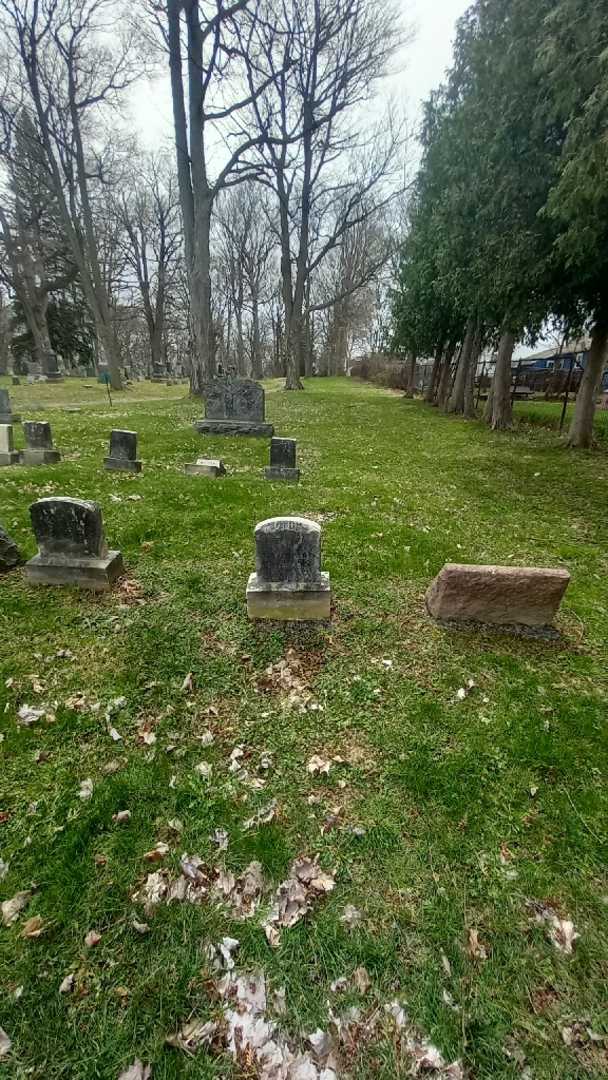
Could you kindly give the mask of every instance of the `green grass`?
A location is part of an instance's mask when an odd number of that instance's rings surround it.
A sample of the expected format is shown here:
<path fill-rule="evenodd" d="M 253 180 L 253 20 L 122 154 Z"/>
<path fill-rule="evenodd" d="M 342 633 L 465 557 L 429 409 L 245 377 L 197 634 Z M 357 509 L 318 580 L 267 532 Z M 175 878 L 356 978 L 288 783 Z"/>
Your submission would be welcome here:
<path fill-rule="evenodd" d="M 153 1065 L 153 1079 L 231 1077 L 229 1060 L 202 1050 L 192 1058 L 165 1045 L 165 1037 L 192 1016 L 213 1016 L 204 946 L 227 935 L 240 939 L 239 969 L 263 968 L 272 987 L 287 987 L 286 1029 L 295 1039 L 327 1023 L 331 981 L 363 964 L 372 978 L 367 1009 L 401 998 L 413 1023 L 451 1060 L 459 1057 L 476 1080 L 520 1077 L 526 1064 L 535 1080 L 606 1076 L 608 1042 L 564 1043 L 560 1030 L 576 1021 L 606 1037 L 608 960 L 606 843 L 608 751 L 606 454 L 564 451 L 555 433 L 536 426 L 499 436 L 381 390 L 343 380 L 317 380 L 302 394 L 284 394 L 268 383 L 267 412 L 278 434 L 297 437 L 302 478 L 299 488 L 264 482 L 267 442 L 197 436 L 190 423 L 202 410 L 178 387 L 139 387 L 71 414 L 60 409 L 87 396 L 77 385 L 14 388 L 14 407 L 26 418 L 34 399 L 48 407 L 61 465 L 1 471 L 0 519 L 29 558 L 35 551 L 27 510 L 34 499 L 52 493 L 97 499 L 103 508 L 109 544 L 122 549 L 131 585 L 102 598 L 27 586 L 19 570 L 1 579 L 0 591 L 0 855 L 11 867 L 0 887 L 2 901 L 35 883 L 35 895 L 20 921 L 0 931 L 0 1023 L 14 1042 L 0 1076 L 112 1080 L 137 1057 Z M 130 925 L 143 914 L 131 897 L 151 869 L 141 857 L 161 839 L 172 844 L 164 865 L 174 869 L 183 850 L 238 871 L 256 857 L 274 888 L 297 854 L 315 854 L 336 875 L 336 889 L 270 951 L 257 918 L 243 924 L 214 906 L 161 905 L 143 938 Z M 560 618 L 561 642 L 517 641 L 497 634 L 448 633 L 429 622 L 422 602 L 427 585 L 446 560 L 568 567 L 573 579 Z M 253 528 L 267 515 L 311 514 L 323 525 L 324 567 L 331 575 L 336 610 L 330 627 L 276 628 L 247 622 L 243 592 L 254 563 Z M 406 1077 L 411 1063 L 383 1027 L 349 1055 L 344 1073 L 353 1077 Z M 263 688 L 264 671 L 293 647 L 301 657 L 318 711 L 286 711 L 279 692 Z M 138 477 L 102 471 L 111 426 L 137 429 L 145 472 Z M 550 901 L 581 933 L 572 957 L 559 953 L 530 914 L 527 901 Z M 252 793 L 228 773 L 229 754 L 237 743 L 246 746 L 253 773 L 262 750 L 275 756 L 265 790 Z M 224 457 L 230 475 L 219 481 L 184 476 L 181 466 L 202 453 Z M 53 705 L 57 720 L 22 729 L 15 720 L 21 703 Z M 245 833 L 241 823 L 275 797 L 280 811 L 272 824 Z M 108 702 L 123 694 L 127 705 L 113 719 L 124 741 L 112 743 L 102 714 Z M 312 754 L 345 758 L 321 779 L 305 771 Z M 20 937 L 25 918 L 40 915 L 48 929 L 35 941 Z M 339 919 L 347 903 L 362 910 L 362 926 L 348 931 Z M 466 945 L 470 928 L 478 929 L 488 959 L 471 958 Z M 209 836 L 219 827 L 231 835 L 226 856 L 218 856 Z M 102 711 L 76 711 L 65 703 L 80 691 Z M 77 993 L 61 996 L 57 988 L 68 971 L 77 973 Z M 156 744 L 143 746 L 137 731 L 146 720 L 154 725 Z M 209 786 L 194 771 L 201 759 L 215 765 Z M 90 802 L 78 799 L 79 783 L 90 776 L 95 788 Z M 320 832 L 328 811 L 340 807 L 337 829 Z M 95 950 L 83 944 L 91 928 L 103 933 Z M 464 702 L 455 695 L 469 678 L 477 685 Z M 127 807 L 131 823 L 117 827 L 111 816 Z M 196 737 L 211 728 L 215 744 L 204 750 Z M 174 817 L 184 824 L 178 841 L 167 828 Z M 194 692 L 180 691 L 186 673 L 193 672 Z M 75 660 L 56 659 L 59 649 L 71 649 Z M 446 990 L 460 1011 L 445 1005 Z M 115 758 L 121 770 L 103 772 Z"/>
<path fill-rule="evenodd" d="M 515 416 L 520 424 L 540 426 L 558 430 L 563 410 L 563 401 L 556 401 L 546 402 L 542 400 L 535 401 L 515 403 Z M 595 437 L 599 444 L 608 443 L 608 411 L 597 409 L 594 423 Z M 568 431 L 569 426 L 574 414 L 574 404 L 572 400 L 567 409 L 564 427 L 564 434 Z"/>

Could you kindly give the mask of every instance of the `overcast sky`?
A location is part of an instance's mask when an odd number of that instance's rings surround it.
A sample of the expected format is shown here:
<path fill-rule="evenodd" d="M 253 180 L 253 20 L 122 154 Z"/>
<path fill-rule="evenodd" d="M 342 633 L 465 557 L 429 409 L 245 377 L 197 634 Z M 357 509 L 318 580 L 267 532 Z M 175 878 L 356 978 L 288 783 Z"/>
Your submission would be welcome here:
<path fill-rule="evenodd" d="M 469 5 L 470 0 L 401 0 L 404 22 L 412 26 L 415 33 L 414 39 L 392 65 L 394 73 L 387 82 L 387 93 L 406 108 L 408 117 L 414 122 L 420 115 L 420 104 L 441 81 L 445 70 L 449 66 L 456 21 Z M 140 83 L 133 92 L 132 117 L 139 131 L 142 143 L 149 149 L 157 149 L 172 137 L 169 80 L 168 72 L 155 80 Z"/>

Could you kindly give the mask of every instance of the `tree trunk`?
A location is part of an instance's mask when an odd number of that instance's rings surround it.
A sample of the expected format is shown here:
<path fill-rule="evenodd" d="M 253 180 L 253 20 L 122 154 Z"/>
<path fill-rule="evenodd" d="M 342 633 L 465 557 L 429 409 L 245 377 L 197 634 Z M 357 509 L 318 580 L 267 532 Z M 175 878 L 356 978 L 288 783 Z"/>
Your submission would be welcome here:
<path fill-rule="evenodd" d="M 432 404 L 434 400 L 441 368 L 443 351 L 440 347 L 436 352 L 434 359 L 430 382 L 424 394 L 424 401 L 427 403 Z"/>
<path fill-rule="evenodd" d="M 492 397 L 490 423 L 492 430 L 507 430 L 511 428 L 513 419 L 512 412 L 511 390 L 512 380 L 512 358 L 516 342 L 515 334 L 504 327 L 500 340 L 494 376 L 492 383 Z"/>
<path fill-rule="evenodd" d="M 447 413 L 463 413 L 465 402 L 465 390 L 474 342 L 475 332 L 475 322 L 471 319 L 468 323 L 465 339 L 462 347 L 451 394 L 448 401 L 446 409 Z"/>
<path fill-rule="evenodd" d="M 575 412 L 568 436 L 568 445 L 574 448 L 588 449 L 593 444 L 593 425 L 597 396 L 606 360 L 606 353 L 608 342 L 608 320 L 597 317 L 592 331 L 591 348 L 576 400 Z"/>
<path fill-rule="evenodd" d="M 474 400 L 474 394 L 476 374 L 479 360 L 482 350 L 482 337 L 481 330 L 478 328 L 475 334 L 466 376 L 465 384 L 463 408 L 463 416 L 467 419 L 472 419 L 476 418 L 476 414 Z"/>
<path fill-rule="evenodd" d="M 409 356 L 408 361 L 406 388 L 404 395 L 407 398 L 413 398 L 415 390 L 416 365 L 417 359 L 415 353 L 411 352 Z"/>
<path fill-rule="evenodd" d="M 200 199 L 196 209 L 194 247 L 192 254 L 192 260 L 188 268 L 195 358 L 191 374 L 190 390 L 193 395 L 201 395 L 208 380 L 215 376 L 215 344 L 211 298 L 211 270 L 210 239 L 212 204 L 212 199 Z"/>
<path fill-rule="evenodd" d="M 453 362 L 456 348 L 449 350 L 445 357 L 440 377 L 435 404 L 445 411 L 450 390 Z"/>
<path fill-rule="evenodd" d="M 252 314 L 252 376 L 255 381 L 263 377 L 262 365 L 260 325 L 259 312 L 259 298 L 257 288 L 251 288 Z"/>

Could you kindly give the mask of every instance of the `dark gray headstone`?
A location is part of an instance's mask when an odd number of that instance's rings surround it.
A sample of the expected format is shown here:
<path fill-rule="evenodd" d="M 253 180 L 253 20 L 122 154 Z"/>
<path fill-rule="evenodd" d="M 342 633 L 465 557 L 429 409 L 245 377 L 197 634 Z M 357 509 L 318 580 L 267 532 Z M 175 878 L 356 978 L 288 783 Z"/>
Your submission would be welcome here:
<path fill-rule="evenodd" d="M 4 530 L 0 526 L 0 572 L 10 570 L 19 565 L 21 558 L 20 553 L 16 545 Z"/>
<path fill-rule="evenodd" d="M 30 511 L 33 528 L 41 555 L 47 555 L 83 558 L 102 558 L 108 554 L 104 536 L 101 510 L 97 503 L 61 497 L 50 497 L 38 501 L 31 506 Z"/>
<path fill-rule="evenodd" d="M 59 369 L 58 358 L 54 351 L 51 350 L 43 356 L 43 374 L 47 377 L 49 381 L 56 382 L 63 381 L 63 375 Z"/>
<path fill-rule="evenodd" d="M 0 388 L 0 424 L 11 424 L 20 422 L 20 417 L 16 415 L 12 412 L 12 407 L 10 397 L 8 390 L 4 388 Z"/>
<path fill-rule="evenodd" d="M 52 436 L 50 423 L 41 421 L 24 421 L 23 426 L 23 430 L 27 447 L 32 449 L 41 450 L 53 450 Z"/>
<path fill-rule="evenodd" d="M 137 454 L 137 433 L 132 431 L 114 429 L 111 433 L 110 442 L 110 457 L 132 461 L 136 460 Z"/>
<path fill-rule="evenodd" d="M 108 551 L 105 540 L 101 510 L 97 503 L 62 497 L 41 499 L 30 507 L 32 524 L 40 552 L 26 564 L 26 576 L 29 581 L 42 584 L 69 584 L 98 591 L 107 590 L 123 570 L 122 555 L 117 551 Z"/>
<path fill-rule="evenodd" d="M 12 385 L 15 386 L 19 386 L 21 385 L 20 378 L 18 375 L 13 375 L 12 378 Z"/>
<path fill-rule="evenodd" d="M 287 438 L 272 438 L 270 446 L 270 467 L 293 469 L 296 467 L 296 440 Z"/>
<path fill-rule="evenodd" d="M 271 518 L 257 525 L 255 532 L 256 554 L 256 572 L 259 581 L 272 582 L 316 582 L 320 580 L 321 566 L 321 529 L 317 523 L 303 518 L 294 517 Z"/>
<path fill-rule="evenodd" d="M 205 396 L 206 404 L 205 413 L 206 419 L 215 420 L 234 420 L 264 422 L 265 418 L 265 394 L 263 388 L 258 384 L 250 380 L 215 379 L 205 386 Z"/>

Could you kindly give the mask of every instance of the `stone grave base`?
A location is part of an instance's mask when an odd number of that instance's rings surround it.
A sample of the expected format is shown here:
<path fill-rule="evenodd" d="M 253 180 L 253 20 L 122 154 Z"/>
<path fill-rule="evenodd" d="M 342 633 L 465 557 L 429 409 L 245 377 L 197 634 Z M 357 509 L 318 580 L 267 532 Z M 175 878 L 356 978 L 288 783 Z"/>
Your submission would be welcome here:
<path fill-rule="evenodd" d="M 27 466 L 57 464 L 61 459 L 61 454 L 58 450 L 40 449 L 25 449 L 20 452 L 20 459 L 22 464 Z"/>
<path fill-rule="evenodd" d="M 252 573 L 249 579 L 246 593 L 248 618 L 255 620 L 306 621 L 330 620 L 331 593 L 329 574 L 321 572 L 321 581 L 313 583 L 271 583 L 259 581 L 256 573 Z"/>
<path fill-rule="evenodd" d="M 104 469 L 112 471 L 124 471 L 134 473 L 140 473 L 142 470 L 142 462 L 139 460 L 134 460 L 123 458 L 118 458 L 108 457 L 104 459 Z"/>
<path fill-rule="evenodd" d="M 20 451 L 9 451 L 7 452 L 0 452 L 0 466 L 7 466 L 19 464 L 20 460 Z"/>
<path fill-rule="evenodd" d="M 265 479 L 272 481 L 280 481 L 298 483 L 300 478 L 300 470 L 297 468 L 293 468 L 274 466 L 267 466 L 265 469 Z"/>
<path fill-rule="evenodd" d="M 512 626 L 547 629 L 551 624 L 570 581 L 570 575 L 567 570 L 523 567 L 481 566 L 462 564 L 446 564 L 428 590 L 425 597 L 427 610 L 431 616 L 442 623 L 483 624 L 494 626 Z"/>
<path fill-rule="evenodd" d="M 201 434 L 235 435 L 271 438 L 274 433 L 274 426 L 259 421 L 217 420 L 203 420 L 194 422 L 195 429 Z"/>
<path fill-rule="evenodd" d="M 58 383 L 64 381 L 64 375 L 60 372 L 46 372 L 46 377 L 49 382 L 54 383 Z"/>
<path fill-rule="evenodd" d="M 189 475 L 203 475 L 215 478 L 226 475 L 226 470 L 223 462 L 219 459 L 200 459 L 193 463 L 187 463 L 185 466 L 185 473 Z"/>
<path fill-rule="evenodd" d="M 107 591 L 124 571 L 123 559 L 120 551 L 109 551 L 105 558 L 83 558 L 57 557 L 36 555 L 25 565 L 25 576 L 28 581 L 35 584 L 64 585 L 71 585 L 94 591 Z"/>

